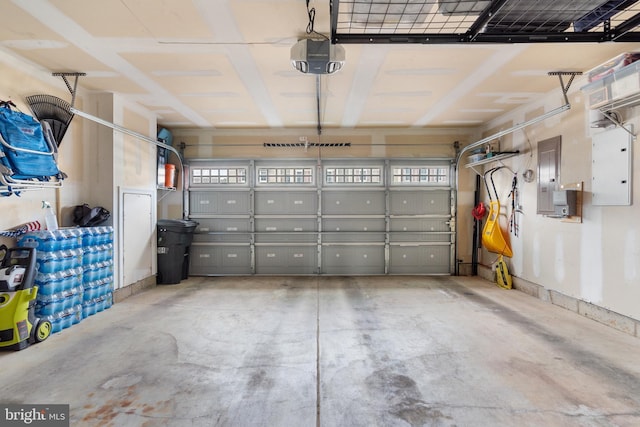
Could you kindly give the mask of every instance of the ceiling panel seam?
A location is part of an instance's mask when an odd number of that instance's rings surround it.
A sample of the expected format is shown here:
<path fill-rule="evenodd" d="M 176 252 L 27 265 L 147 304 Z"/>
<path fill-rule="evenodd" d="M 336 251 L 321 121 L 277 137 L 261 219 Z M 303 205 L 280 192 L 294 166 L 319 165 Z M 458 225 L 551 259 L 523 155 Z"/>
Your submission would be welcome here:
<path fill-rule="evenodd" d="M 390 48 L 378 45 L 374 46 L 363 46 L 361 56 L 354 73 L 350 91 L 347 99 L 345 103 L 344 114 L 342 122 L 342 127 L 354 127 L 357 123 L 368 101 L 368 95 L 369 89 L 373 84 L 384 61 L 386 55 L 381 54 L 382 49 L 386 53 Z"/>
<path fill-rule="evenodd" d="M 115 69 L 152 93 L 156 92 L 161 94 L 174 102 L 173 107 L 179 112 L 199 126 L 209 126 L 208 121 L 184 105 L 172 94 L 156 83 L 150 80 L 139 70 L 115 52 L 100 47 L 95 38 L 72 20 L 52 5 L 47 0 L 34 0 L 27 2 L 13 0 L 13 3 L 24 10 L 33 17 L 92 57 L 110 67 Z M 90 70 L 72 70 L 84 72 Z"/>
<path fill-rule="evenodd" d="M 471 73 L 440 102 L 430 109 L 427 113 L 414 123 L 414 126 L 420 127 L 428 125 L 431 121 L 453 104 L 469 94 L 470 90 L 479 85 L 504 65 L 508 63 L 521 53 L 526 49 L 526 45 L 512 45 L 505 49 L 501 49 L 489 57 L 484 63 Z"/>
<path fill-rule="evenodd" d="M 244 39 L 229 8 L 227 1 L 194 0 L 194 4 L 200 12 L 203 19 L 210 29 L 218 43 L 233 42 L 233 46 L 227 48 L 227 55 L 251 97 L 256 101 L 261 112 L 270 127 L 283 127 L 282 121 L 265 86 L 263 78 L 247 46 L 236 44 Z"/>

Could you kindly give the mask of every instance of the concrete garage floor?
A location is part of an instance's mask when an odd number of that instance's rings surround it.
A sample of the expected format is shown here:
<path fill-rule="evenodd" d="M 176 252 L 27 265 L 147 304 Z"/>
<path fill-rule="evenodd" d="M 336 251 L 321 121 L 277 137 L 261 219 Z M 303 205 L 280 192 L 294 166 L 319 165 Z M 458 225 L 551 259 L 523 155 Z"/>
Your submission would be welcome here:
<path fill-rule="evenodd" d="M 192 278 L 177 285 L 161 286 L 130 298 L 24 351 L 0 354 L 0 403 L 70 403 L 72 426 L 546 426 L 640 426 L 640 340 L 515 290 L 507 291 L 474 277 L 228 277 L 224 278 Z"/>

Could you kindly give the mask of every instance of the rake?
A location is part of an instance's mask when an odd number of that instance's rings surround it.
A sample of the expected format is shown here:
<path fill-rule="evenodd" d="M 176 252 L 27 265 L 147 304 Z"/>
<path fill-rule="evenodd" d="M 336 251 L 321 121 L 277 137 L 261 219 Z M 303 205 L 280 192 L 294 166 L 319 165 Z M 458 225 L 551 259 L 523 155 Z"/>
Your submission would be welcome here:
<path fill-rule="evenodd" d="M 50 95 L 32 95 L 25 98 L 30 107 L 35 117 L 40 121 L 47 121 L 51 127 L 56 143 L 59 146 L 74 115 L 71 111 L 71 105 L 63 99 Z"/>

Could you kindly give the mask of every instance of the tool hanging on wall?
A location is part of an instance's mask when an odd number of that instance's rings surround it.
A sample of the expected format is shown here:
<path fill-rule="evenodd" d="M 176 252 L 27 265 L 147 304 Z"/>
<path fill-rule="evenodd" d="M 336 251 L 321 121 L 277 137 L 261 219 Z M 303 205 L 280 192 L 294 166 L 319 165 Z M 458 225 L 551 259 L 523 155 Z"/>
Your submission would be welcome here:
<path fill-rule="evenodd" d="M 62 140 L 74 116 L 70 109 L 70 103 L 51 95 L 39 94 L 39 95 L 26 96 L 26 100 L 35 117 L 40 121 L 45 121 L 50 124 L 57 146 L 60 146 Z"/>
<path fill-rule="evenodd" d="M 479 202 L 472 210 L 472 215 L 476 220 L 480 221 L 485 218 L 486 213 L 487 213 L 485 204 L 483 202 Z"/>
<path fill-rule="evenodd" d="M 517 215 L 518 213 L 522 214 L 523 212 L 520 207 L 518 185 L 517 173 L 514 173 L 510 195 L 511 201 L 511 211 L 510 215 L 509 224 L 510 232 L 514 234 L 517 237 L 519 233 L 519 227 Z"/>
<path fill-rule="evenodd" d="M 481 247 L 480 243 L 481 239 L 481 222 L 482 218 L 478 218 L 475 212 L 475 207 L 472 211 L 472 215 L 474 218 L 473 225 L 472 248 L 472 275 L 478 275 L 478 262 L 479 250 Z M 474 198 L 474 203 L 477 208 L 480 204 L 481 176 L 476 175 Z M 484 204 L 481 205 L 484 210 Z M 459 274 L 457 270 L 455 274 Z M 482 217 L 484 217 L 484 211 Z"/>
<path fill-rule="evenodd" d="M 509 257 L 512 257 L 513 253 L 508 240 L 500 226 L 499 220 L 501 208 L 498 195 L 493 178 L 493 174 L 498 170 L 502 169 L 503 165 L 489 170 L 485 172 L 484 177 L 485 184 L 490 202 L 489 214 L 484 226 L 482 236 L 482 242 L 484 246 L 488 251 Z M 495 195 L 495 199 L 493 199 L 492 192 L 487 181 L 487 175 L 491 181 L 491 186 Z"/>
<path fill-rule="evenodd" d="M 508 270 L 507 265 L 504 259 L 503 255 L 499 255 L 499 256 L 496 262 L 496 284 L 502 288 L 507 289 L 512 289 L 512 278 Z"/>
<path fill-rule="evenodd" d="M 57 144 L 59 146 L 74 116 L 71 110 L 75 102 L 75 98 L 77 90 L 78 78 L 86 75 L 86 73 L 76 72 L 62 72 L 60 73 L 52 73 L 53 76 L 61 76 L 64 82 L 72 96 L 71 103 L 54 96 L 43 94 L 28 96 L 26 100 L 30 107 L 35 117 L 40 121 L 46 121 L 50 125 Z M 73 87 L 66 77 L 75 77 Z"/>

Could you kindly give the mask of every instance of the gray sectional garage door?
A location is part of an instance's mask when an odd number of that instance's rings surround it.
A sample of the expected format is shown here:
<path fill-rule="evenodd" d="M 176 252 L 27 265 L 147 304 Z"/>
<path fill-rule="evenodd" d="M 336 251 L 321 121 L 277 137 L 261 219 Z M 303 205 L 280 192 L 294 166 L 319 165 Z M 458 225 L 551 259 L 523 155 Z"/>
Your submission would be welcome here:
<path fill-rule="evenodd" d="M 450 159 L 395 160 L 348 160 L 221 161 L 207 160 L 193 160 L 189 162 L 188 210 L 190 218 L 199 222 L 191 249 L 190 275 L 276 274 L 316 275 L 449 274 L 453 272 L 453 234 L 451 228 L 452 196 L 452 172 Z"/>

